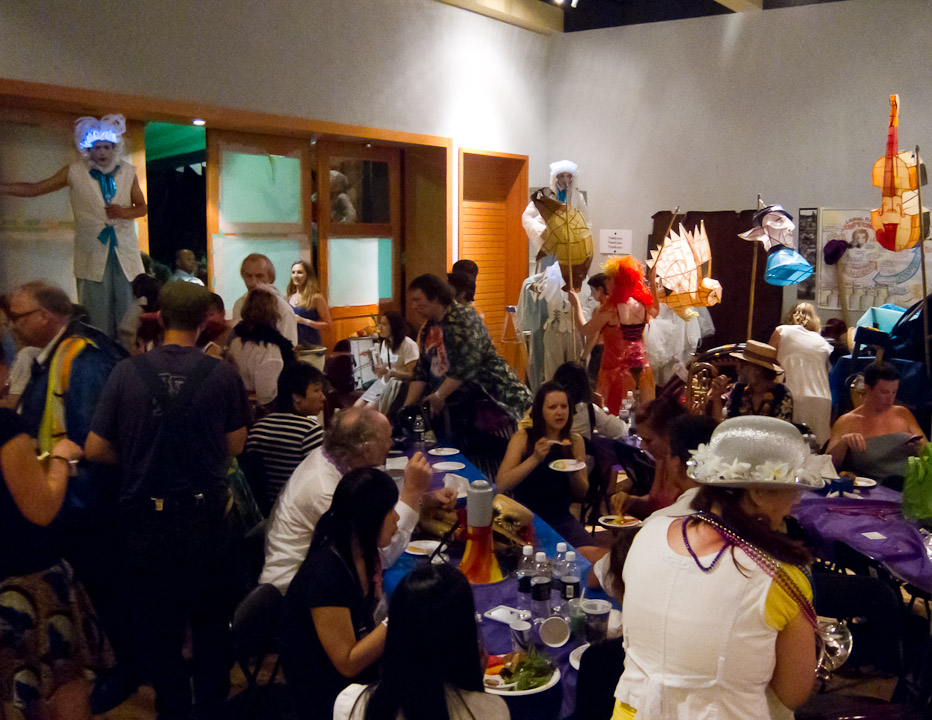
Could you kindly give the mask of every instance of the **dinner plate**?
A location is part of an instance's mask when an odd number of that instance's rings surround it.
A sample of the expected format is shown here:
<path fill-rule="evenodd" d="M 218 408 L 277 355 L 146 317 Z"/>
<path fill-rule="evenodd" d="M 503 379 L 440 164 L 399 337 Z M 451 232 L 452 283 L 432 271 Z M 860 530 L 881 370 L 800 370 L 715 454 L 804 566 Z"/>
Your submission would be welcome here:
<path fill-rule="evenodd" d="M 450 447 L 437 447 L 428 451 L 428 455 L 439 456 L 449 456 L 457 454 L 460 452 L 458 449 Z"/>
<path fill-rule="evenodd" d="M 877 481 L 873 479 L 859 476 L 855 478 L 854 485 L 857 488 L 871 488 L 877 486 Z"/>
<path fill-rule="evenodd" d="M 601 526 L 611 529 L 638 527 L 642 522 L 635 517 L 630 515 L 608 515 L 599 517 L 599 522 Z"/>
<path fill-rule="evenodd" d="M 439 541 L 431 540 L 420 540 L 409 542 L 405 550 L 406 553 L 412 555 L 422 557 L 428 557 L 439 547 L 440 543 Z"/>
<path fill-rule="evenodd" d="M 556 667 L 549 681 L 540 687 L 522 691 L 505 688 L 495 688 L 486 686 L 484 690 L 488 693 L 505 696 L 522 696 L 540 693 L 545 691 L 555 686 L 560 680 L 560 670 Z"/>
<path fill-rule="evenodd" d="M 465 464 L 453 461 L 446 461 L 434 464 L 433 468 L 435 472 L 450 472 L 465 469 Z"/>
<path fill-rule="evenodd" d="M 569 657 L 569 662 L 572 668 L 578 671 L 579 669 L 581 658 L 583 654 L 589 647 L 589 643 L 585 643 L 572 651 Z"/>
<path fill-rule="evenodd" d="M 572 459 L 559 459 L 552 461 L 549 465 L 550 469 L 560 472 L 575 472 L 584 469 L 586 465 L 585 461 Z"/>

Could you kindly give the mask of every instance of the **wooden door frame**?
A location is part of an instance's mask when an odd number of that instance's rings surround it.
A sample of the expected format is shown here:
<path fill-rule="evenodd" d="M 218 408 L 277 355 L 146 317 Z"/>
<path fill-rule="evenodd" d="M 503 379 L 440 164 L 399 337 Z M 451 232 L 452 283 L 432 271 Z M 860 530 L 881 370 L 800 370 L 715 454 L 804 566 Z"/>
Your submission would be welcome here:
<path fill-rule="evenodd" d="M 458 231 L 457 238 L 463 238 L 463 217 L 465 156 L 474 155 L 501 159 L 518 161 L 522 163 L 516 183 L 525 189 L 521 205 L 521 212 L 526 205 L 528 192 L 529 157 L 525 155 L 507 153 L 478 149 L 460 148 L 458 156 Z M 528 260 L 528 240 L 522 226 L 522 231 L 517 243 L 510 243 L 506 248 L 507 253 L 515 252 L 519 255 L 514 263 L 509 262 L 506 268 L 506 297 L 513 291 L 516 303 L 521 284 L 527 276 Z"/>
<path fill-rule="evenodd" d="M 453 252 L 453 190 L 455 157 L 452 138 L 410 132 L 339 123 L 286 115 L 278 115 L 197 102 L 158 97 L 32 82 L 0 77 L 0 104 L 8 108 L 97 116 L 116 111 L 122 112 L 129 120 L 190 124 L 194 118 L 204 119 L 208 128 L 238 132 L 323 139 L 328 137 L 336 141 L 374 142 L 402 147 L 421 146 L 444 149 L 446 170 L 446 255 L 449 266 Z"/>

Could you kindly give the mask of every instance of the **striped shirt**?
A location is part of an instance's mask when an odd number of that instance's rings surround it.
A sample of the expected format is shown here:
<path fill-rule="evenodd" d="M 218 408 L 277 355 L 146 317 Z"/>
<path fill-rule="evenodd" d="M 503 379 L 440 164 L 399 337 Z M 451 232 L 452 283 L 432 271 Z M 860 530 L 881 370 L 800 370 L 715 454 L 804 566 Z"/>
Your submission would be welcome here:
<path fill-rule="evenodd" d="M 274 413 L 259 421 L 250 429 L 246 445 L 245 452 L 254 454 L 261 459 L 264 470 L 265 483 L 269 504 L 273 504 L 294 470 L 313 449 L 321 445 L 323 436 L 323 427 L 314 419 L 291 413 Z"/>

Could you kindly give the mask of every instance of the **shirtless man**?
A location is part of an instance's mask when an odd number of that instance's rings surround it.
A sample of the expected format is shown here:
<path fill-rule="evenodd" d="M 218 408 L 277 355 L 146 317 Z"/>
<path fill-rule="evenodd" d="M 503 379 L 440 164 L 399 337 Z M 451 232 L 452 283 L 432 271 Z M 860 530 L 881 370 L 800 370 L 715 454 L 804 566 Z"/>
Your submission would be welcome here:
<path fill-rule="evenodd" d="M 876 362 L 867 367 L 864 375 L 867 391 L 862 405 L 839 418 L 833 426 L 827 450 L 837 468 L 841 467 L 849 450 L 862 453 L 867 449 L 866 439 L 898 433 L 908 433 L 910 440 L 906 443 L 909 455 L 915 455 L 926 441 L 916 419 L 906 407 L 894 405 L 899 385 L 899 375 L 895 367 L 888 363 Z"/>

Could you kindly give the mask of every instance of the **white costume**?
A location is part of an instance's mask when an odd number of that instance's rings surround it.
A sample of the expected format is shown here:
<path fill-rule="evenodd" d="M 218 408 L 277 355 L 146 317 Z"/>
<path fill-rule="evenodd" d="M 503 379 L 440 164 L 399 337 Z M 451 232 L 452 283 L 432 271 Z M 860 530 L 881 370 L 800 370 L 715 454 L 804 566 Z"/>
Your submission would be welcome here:
<path fill-rule="evenodd" d="M 779 338 L 777 361 L 785 369 L 785 383 L 792 393 L 794 410 L 793 419 L 794 423 L 806 423 L 816 436 L 820 444 L 828 440 L 831 433 L 831 394 L 829 384 L 827 362 L 832 350 L 831 345 L 818 333 L 807 329 L 801 325 L 781 325 L 776 328 Z"/>
<path fill-rule="evenodd" d="M 550 164 L 551 171 L 549 188 L 543 191 L 545 195 L 560 200 L 570 206 L 578 209 L 591 229 L 592 224 L 585 197 L 577 188 L 578 174 L 578 166 L 567 159 Z M 530 240 L 536 251 L 540 251 L 543 245 L 542 235 L 546 229 L 546 224 L 537 208 L 533 202 L 529 202 L 522 216 L 522 224 Z M 572 177 L 565 191 L 565 200 L 562 200 L 556 186 L 556 176 L 564 172 L 570 172 Z"/>

